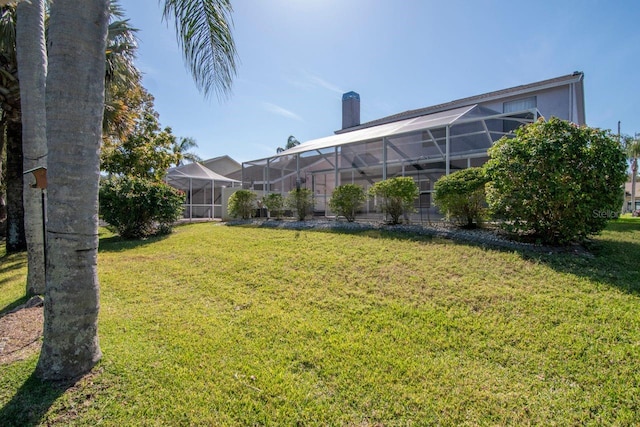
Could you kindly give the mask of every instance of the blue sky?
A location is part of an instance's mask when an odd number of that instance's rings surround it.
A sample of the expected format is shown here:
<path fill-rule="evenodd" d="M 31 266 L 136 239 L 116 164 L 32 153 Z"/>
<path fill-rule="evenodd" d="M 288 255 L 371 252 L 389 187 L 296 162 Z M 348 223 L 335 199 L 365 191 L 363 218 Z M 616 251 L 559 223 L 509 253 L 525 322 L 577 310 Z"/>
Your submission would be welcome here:
<path fill-rule="evenodd" d="M 623 134 L 640 133 L 640 0 L 591 0 L 576 1 L 460 0 L 233 0 L 233 33 L 240 61 L 229 99 L 205 98 L 195 88 L 176 43 L 173 25 L 162 21 L 158 0 L 121 0 L 132 26 L 139 29 L 138 67 L 144 74 L 143 85 L 154 95 L 162 126 L 171 126 L 175 135 L 194 138 L 199 146 L 196 152 L 205 159 L 226 154 L 241 162 L 270 156 L 293 135 L 301 142 L 333 134 L 341 125 L 341 94 L 352 90 L 360 93 L 362 122 L 413 109 L 581 71 L 585 73 L 586 124 L 615 131 L 620 120 Z"/>

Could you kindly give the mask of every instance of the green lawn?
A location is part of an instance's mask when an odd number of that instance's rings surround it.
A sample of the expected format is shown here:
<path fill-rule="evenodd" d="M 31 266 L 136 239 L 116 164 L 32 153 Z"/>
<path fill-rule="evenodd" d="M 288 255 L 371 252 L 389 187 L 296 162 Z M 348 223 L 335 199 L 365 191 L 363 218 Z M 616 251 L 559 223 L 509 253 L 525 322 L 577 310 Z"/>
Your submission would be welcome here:
<path fill-rule="evenodd" d="M 38 357 L 0 367 L 0 425 L 63 425 L 150 426 L 180 425 L 249 426 L 341 425 L 346 426 L 468 425 L 630 425 L 640 422 L 640 219 L 625 218 L 614 222 L 589 247 L 594 256 L 567 254 L 532 254 L 489 249 L 440 239 L 416 238 L 377 231 L 342 233 L 219 226 L 208 223 L 181 226 L 168 238 L 126 243 L 105 232 L 100 243 L 99 268 L 101 287 L 100 341 L 104 356 L 95 373 L 72 386 L 43 384 L 31 376 Z M 24 300 L 25 256 L 2 257 L 0 268 L 0 310 Z"/>

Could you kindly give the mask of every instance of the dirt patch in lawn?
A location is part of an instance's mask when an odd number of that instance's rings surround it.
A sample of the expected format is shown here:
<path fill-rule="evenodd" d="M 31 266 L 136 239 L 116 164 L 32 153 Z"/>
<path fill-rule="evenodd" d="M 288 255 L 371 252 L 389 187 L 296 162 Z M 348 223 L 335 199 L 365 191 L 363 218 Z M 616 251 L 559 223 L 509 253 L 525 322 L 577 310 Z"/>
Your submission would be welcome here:
<path fill-rule="evenodd" d="M 29 303 L 3 315 L 0 318 L 0 364 L 9 364 L 16 361 L 25 359 L 40 350 L 42 341 L 43 323 L 43 306 L 37 306 L 29 307 Z"/>

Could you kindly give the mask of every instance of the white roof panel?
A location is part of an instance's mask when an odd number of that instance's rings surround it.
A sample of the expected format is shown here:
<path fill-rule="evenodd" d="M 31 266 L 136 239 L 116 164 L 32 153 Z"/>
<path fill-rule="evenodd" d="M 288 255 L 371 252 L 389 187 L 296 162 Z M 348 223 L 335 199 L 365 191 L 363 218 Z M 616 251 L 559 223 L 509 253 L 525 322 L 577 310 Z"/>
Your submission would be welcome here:
<path fill-rule="evenodd" d="M 169 169 L 167 173 L 167 178 L 177 179 L 178 178 L 186 178 L 210 180 L 233 182 L 239 182 L 239 181 L 229 178 L 212 171 L 199 163 L 191 163 Z"/>
<path fill-rule="evenodd" d="M 477 106 L 472 105 L 418 117 L 385 124 L 353 131 L 330 136 L 308 141 L 283 152 L 274 157 L 301 153 L 314 150 L 319 150 L 351 143 L 356 142 L 363 142 L 380 138 L 416 131 L 437 128 L 453 124 L 458 119 Z"/>

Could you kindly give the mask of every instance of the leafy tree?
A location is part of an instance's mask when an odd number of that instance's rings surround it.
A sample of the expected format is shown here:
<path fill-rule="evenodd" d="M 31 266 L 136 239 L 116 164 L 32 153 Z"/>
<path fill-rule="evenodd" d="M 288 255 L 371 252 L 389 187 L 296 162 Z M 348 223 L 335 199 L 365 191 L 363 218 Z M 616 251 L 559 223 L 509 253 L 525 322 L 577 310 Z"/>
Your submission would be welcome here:
<path fill-rule="evenodd" d="M 366 199 L 366 194 L 364 190 L 361 186 L 354 184 L 345 184 L 335 188 L 329 202 L 329 207 L 338 215 L 344 216 L 348 222 L 352 222 L 355 220 L 356 214 Z"/>
<path fill-rule="evenodd" d="M 300 143 L 292 134 L 288 138 L 287 143 L 284 148 L 280 147 L 277 148 L 277 153 L 280 153 L 284 151 L 294 147 L 301 144 Z"/>
<path fill-rule="evenodd" d="M 168 167 L 172 164 L 176 164 L 185 156 L 179 151 L 190 144 L 193 140 L 183 139 L 183 145 L 177 143 L 169 128 L 160 129 L 157 112 L 153 109 L 153 98 L 140 84 L 127 86 L 111 85 L 114 94 L 131 96 L 128 113 L 122 114 L 116 109 L 116 113 L 106 124 L 111 133 L 104 138 L 102 154 L 102 169 L 112 175 L 122 179 L 107 181 L 101 185 L 100 200 L 103 218 L 117 229 L 120 235 L 127 238 L 138 238 L 160 233 L 169 233 L 172 228 L 172 223 L 178 219 L 182 211 L 182 206 L 176 207 L 176 198 L 172 197 L 161 181 Z M 127 101 L 122 98 L 115 101 L 120 102 Z"/>
<path fill-rule="evenodd" d="M 230 215 L 235 218 L 239 217 L 242 219 L 250 219 L 256 207 L 255 203 L 257 198 L 257 194 L 250 190 L 241 189 L 235 192 L 229 197 L 228 204 L 228 210 Z"/>
<path fill-rule="evenodd" d="M 102 152 L 102 170 L 110 174 L 134 176 L 158 181 L 162 179 L 167 170 L 175 161 L 173 150 L 176 140 L 169 127 L 161 129 L 158 119 L 158 115 L 153 106 L 153 99 L 152 95 L 146 95 L 144 101 L 140 118 L 136 120 L 133 131 L 127 135 L 126 139 L 120 142 L 116 141 L 105 145 Z"/>
<path fill-rule="evenodd" d="M 547 122 L 541 120 L 517 129 L 513 138 L 503 137 L 489 151 L 490 161 L 484 166 L 491 181 L 488 185 L 487 198 L 493 213 L 504 220 L 503 226 L 509 231 L 532 234 L 545 243 L 562 244 L 581 239 L 601 231 L 612 216 L 619 211 L 621 205 L 622 187 L 626 178 L 626 157 L 618 141 L 609 132 L 587 127 L 579 127 L 566 121 L 553 118 Z"/>
<path fill-rule="evenodd" d="M 409 212 L 414 211 L 414 204 L 415 200 L 419 195 L 419 189 L 412 177 L 396 177 L 375 183 L 369 190 L 369 195 L 380 198 L 381 206 L 382 211 L 391 216 L 391 224 L 399 224 L 401 221 L 401 216 Z"/>
<path fill-rule="evenodd" d="M 284 205 L 284 198 L 281 194 L 277 193 L 270 193 L 263 198 L 263 202 L 266 208 L 268 209 L 269 213 L 278 219 L 282 217 Z"/>
<path fill-rule="evenodd" d="M 185 199 L 185 194 L 174 188 L 162 182 L 153 182 L 147 179 L 123 176 L 108 179 L 101 182 L 99 197 L 100 203 L 100 211 L 104 220 L 116 229 L 119 235 L 124 238 L 133 239 L 143 238 L 156 234 L 167 234 L 171 232 L 174 224 L 181 216 Z"/>
<path fill-rule="evenodd" d="M 136 125 L 143 115 L 145 110 L 149 104 L 153 105 L 153 97 L 140 83 L 128 85 L 114 83 L 108 84 L 108 88 L 105 92 L 105 107 L 103 121 L 103 150 L 107 147 L 117 146 L 136 130 Z"/>
<path fill-rule="evenodd" d="M 285 206 L 295 211 L 299 221 L 304 221 L 307 216 L 312 213 L 313 203 L 313 193 L 310 189 L 304 188 L 298 188 L 289 192 L 285 201 Z"/>
<path fill-rule="evenodd" d="M 436 182 L 434 187 L 435 193 L 434 198 L 434 202 L 438 208 L 450 218 L 454 219 L 458 223 L 468 228 L 473 228 L 474 224 L 480 224 L 486 212 L 485 185 L 488 181 L 485 172 L 483 168 L 469 168 L 452 173 L 447 176 L 443 176 Z"/>

